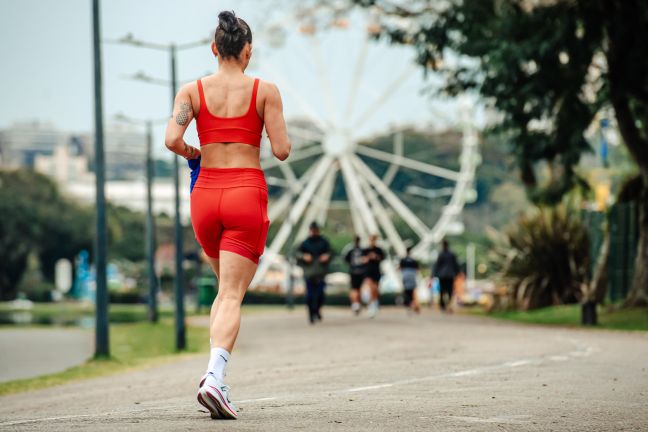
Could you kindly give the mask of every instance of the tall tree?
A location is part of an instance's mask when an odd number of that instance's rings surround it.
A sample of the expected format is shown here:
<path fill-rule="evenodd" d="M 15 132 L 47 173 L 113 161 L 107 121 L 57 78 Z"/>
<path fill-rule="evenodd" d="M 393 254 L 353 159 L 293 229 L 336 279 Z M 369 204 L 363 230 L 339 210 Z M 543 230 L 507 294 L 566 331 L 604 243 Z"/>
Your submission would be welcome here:
<path fill-rule="evenodd" d="M 536 203 L 557 203 L 568 190 L 582 183 L 574 169 L 583 153 L 590 149 L 583 135 L 596 113 L 607 108 L 613 109 L 622 138 L 640 171 L 643 183 L 640 205 L 640 232 L 634 276 L 627 304 L 631 306 L 648 306 L 648 57 L 645 44 L 648 39 L 648 3 L 644 0 L 488 0 L 473 1 L 451 0 L 443 2 L 428 0 L 399 1 L 393 0 L 354 0 L 358 4 L 380 10 L 382 18 L 382 35 L 395 43 L 411 45 L 416 51 L 418 61 L 424 68 L 442 73 L 447 77 L 444 92 L 451 95 L 466 91 L 475 91 L 502 115 L 497 127 L 510 141 L 520 169 L 521 178 Z M 548 166 L 550 175 L 544 182 L 538 174 L 538 165 Z"/>

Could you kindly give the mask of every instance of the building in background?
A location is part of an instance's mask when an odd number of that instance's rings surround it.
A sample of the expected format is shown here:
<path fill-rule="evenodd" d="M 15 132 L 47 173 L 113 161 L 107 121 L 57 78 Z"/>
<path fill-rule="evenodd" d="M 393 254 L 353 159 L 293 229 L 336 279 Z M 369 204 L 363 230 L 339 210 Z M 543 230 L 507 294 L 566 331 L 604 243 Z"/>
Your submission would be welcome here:
<path fill-rule="evenodd" d="M 38 121 L 16 123 L 0 131 L 0 168 L 18 168 L 23 167 L 36 169 L 59 180 L 53 173 L 71 170 L 74 175 L 81 167 L 83 158 L 88 171 L 93 172 L 94 150 L 94 136 L 92 132 L 83 132 L 77 133 L 56 129 L 52 124 Z M 106 128 L 105 139 L 106 180 L 131 180 L 145 178 L 146 141 L 145 134 L 133 125 L 113 124 Z M 61 177 L 67 180 L 67 174 Z"/>

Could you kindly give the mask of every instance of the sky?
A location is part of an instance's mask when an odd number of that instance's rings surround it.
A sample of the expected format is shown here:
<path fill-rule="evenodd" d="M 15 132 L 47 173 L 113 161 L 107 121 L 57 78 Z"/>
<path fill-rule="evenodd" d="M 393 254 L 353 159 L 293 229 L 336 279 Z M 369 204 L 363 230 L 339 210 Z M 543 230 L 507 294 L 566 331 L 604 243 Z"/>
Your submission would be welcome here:
<path fill-rule="evenodd" d="M 233 10 L 250 24 L 254 37 L 253 63 L 247 73 L 276 83 L 282 93 L 286 118 L 311 116 L 329 119 L 334 126 L 350 128 L 358 138 L 374 135 L 393 126 L 409 124 L 439 126 L 455 119 L 456 102 L 432 99 L 420 93 L 425 84 L 421 68 L 412 67 L 413 49 L 372 42 L 368 44 L 363 72 L 358 75 L 356 63 L 363 48 L 365 16 L 362 12 L 352 14 L 349 29 L 324 32 L 315 39 L 299 33 L 293 15 L 295 0 L 250 0 L 228 1 L 188 0 L 103 0 L 101 8 L 102 39 L 109 41 L 131 33 L 139 39 L 160 43 L 187 43 L 211 36 L 220 10 Z M 80 132 L 94 130 L 92 65 L 91 0 L 1 0 L 0 29 L 4 36 L 0 41 L 0 54 L 3 63 L 0 90 L 4 103 L 0 105 L 0 129 L 15 122 L 34 120 L 49 122 L 62 130 Z M 153 77 L 169 79 L 169 57 L 166 52 L 146 50 L 124 45 L 104 43 L 102 47 L 104 90 L 104 112 L 106 123 L 113 123 L 117 112 L 138 119 L 163 119 L 170 113 L 171 91 L 169 87 L 133 81 L 127 78 L 140 70 Z M 217 63 L 206 45 L 178 53 L 178 78 L 182 81 L 190 81 L 217 70 Z M 380 94 L 410 67 L 410 73 L 364 123 L 358 123 L 364 112 L 377 105 Z M 282 47 L 271 46 L 267 31 L 274 23 L 285 30 L 285 42 Z M 346 108 L 356 81 L 357 91 L 352 111 Z M 156 141 L 161 142 L 165 127 L 161 124 L 155 128 Z M 190 130 L 186 139 L 196 145 L 195 131 Z"/>

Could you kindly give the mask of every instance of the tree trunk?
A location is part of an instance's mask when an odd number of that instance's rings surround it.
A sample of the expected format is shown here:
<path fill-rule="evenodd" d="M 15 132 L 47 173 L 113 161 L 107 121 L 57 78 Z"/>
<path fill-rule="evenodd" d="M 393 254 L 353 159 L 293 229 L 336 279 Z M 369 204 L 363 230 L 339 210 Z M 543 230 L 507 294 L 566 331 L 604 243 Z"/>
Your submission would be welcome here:
<path fill-rule="evenodd" d="M 637 253 L 634 265 L 633 279 L 630 291 L 625 302 L 625 307 L 648 307 L 648 173 L 643 173 L 643 186 L 639 203 L 639 239 L 637 249 Z"/>
<path fill-rule="evenodd" d="M 646 136 L 645 124 L 637 121 L 638 111 L 631 109 L 631 102 L 642 100 L 645 90 L 637 81 L 631 79 L 636 73 L 637 57 L 645 48 L 642 44 L 646 42 L 636 36 L 637 31 L 645 29 L 642 19 L 643 4 L 638 1 L 631 1 L 618 2 L 609 0 L 602 4 L 608 18 L 606 25 L 608 44 L 607 56 L 609 71 L 610 99 L 616 115 L 620 133 L 626 146 L 638 166 L 642 178 L 643 186 L 639 202 L 639 238 L 632 285 L 626 301 L 626 306 L 648 306 L 648 140 Z"/>
<path fill-rule="evenodd" d="M 594 300 L 594 302 L 600 304 L 605 300 L 607 293 L 609 283 L 608 272 L 608 266 L 610 245 L 609 222 L 606 222 L 603 242 L 600 249 L 597 259 L 595 272 L 589 287 L 589 291 L 586 300 Z"/>

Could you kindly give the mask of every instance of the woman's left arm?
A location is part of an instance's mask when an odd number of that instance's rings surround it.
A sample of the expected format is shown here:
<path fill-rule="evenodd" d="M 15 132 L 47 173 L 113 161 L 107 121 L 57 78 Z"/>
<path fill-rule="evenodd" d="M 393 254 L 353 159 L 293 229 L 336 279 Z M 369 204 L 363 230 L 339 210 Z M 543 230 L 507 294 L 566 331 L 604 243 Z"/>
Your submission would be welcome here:
<path fill-rule="evenodd" d="M 166 147 L 171 151 L 183 157 L 188 160 L 199 158 L 201 155 L 200 150 L 187 144 L 184 140 L 184 134 L 189 124 L 194 118 L 192 102 L 188 86 L 192 84 L 187 84 L 180 89 L 175 99 L 173 113 L 168 122 L 166 131 L 165 142 Z"/>

